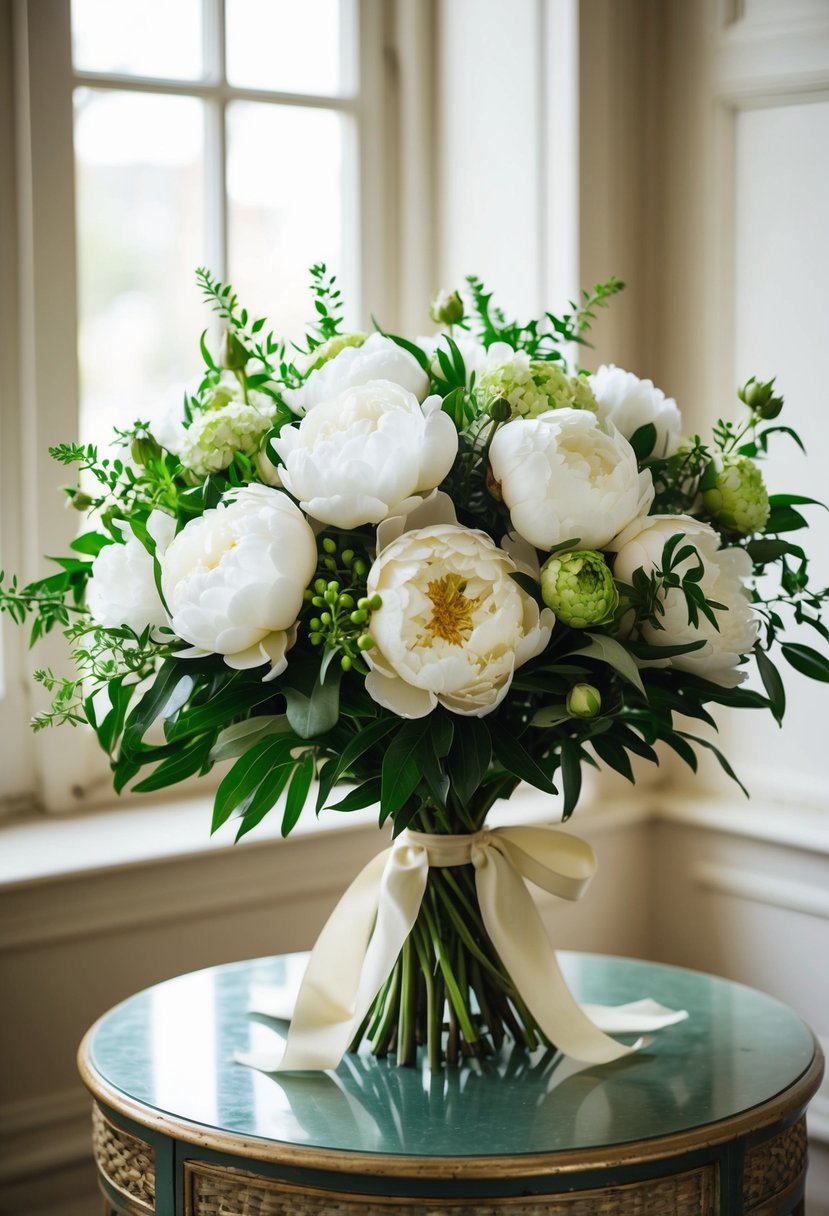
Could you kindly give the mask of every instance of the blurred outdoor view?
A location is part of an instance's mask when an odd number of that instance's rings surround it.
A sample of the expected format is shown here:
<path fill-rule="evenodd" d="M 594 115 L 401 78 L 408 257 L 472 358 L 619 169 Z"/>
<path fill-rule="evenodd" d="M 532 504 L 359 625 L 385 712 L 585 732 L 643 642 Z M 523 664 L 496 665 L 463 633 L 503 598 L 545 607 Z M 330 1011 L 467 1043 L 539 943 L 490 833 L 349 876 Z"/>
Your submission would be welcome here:
<path fill-rule="evenodd" d="M 195 286 L 194 269 L 202 264 L 233 283 L 250 312 L 267 315 L 278 335 L 298 340 L 311 314 L 307 268 L 324 260 L 347 286 L 355 281 L 357 132 L 349 100 L 356 94 L 355 7 L 347 0 L 318 0 L 312 7 L 285 0 L 224 0 L 225 22 L 218 20 L 219 6 L 200 0 L 72 0 L 74 75 L 81 440 L 106 445 L 113 428 L 180 406 L 184 389 L 196 386 L 201 364 L 197 338 L 212 321 Z"/>

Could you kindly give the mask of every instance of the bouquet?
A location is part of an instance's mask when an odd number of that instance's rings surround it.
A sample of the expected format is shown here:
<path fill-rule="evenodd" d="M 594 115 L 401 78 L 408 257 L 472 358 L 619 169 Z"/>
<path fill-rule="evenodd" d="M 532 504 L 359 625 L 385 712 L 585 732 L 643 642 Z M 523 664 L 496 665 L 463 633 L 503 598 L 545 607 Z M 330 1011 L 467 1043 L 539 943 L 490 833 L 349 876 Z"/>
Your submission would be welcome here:
<path fill-rule="evenodd" d="M 316 808 L 347 812 L 376 805 L 394 843 L 346 895 L 338 934 L 324 930 L 296 1016 L 318 1036 L 288 1067 L 325 1066 L 362 1041 L 408 1065 L 423 1042 L 432 1065 L 491 1052 L 509 1035 L 531 1047 L 549 1039 L 582 1058 L 608 1059 L 622 1051 L 573 1009 L 522 878 L 575 899 L 593 870 L 589 847 L 568 834 L 540 828 L 486 829 L 488 810 L 523 782 L 563 798 L 563 819 L 577 807 L 583 765 L 607 766 L 633 781 L 633 759 L 656 762 L 660 743 L 695 770 L 698 747 L 709 748 L 736 781 L 727 759 L 688 723 L 712 723 L 712 705 L 784 713 L 784 690 L 773 653 L 803 674 L 826 682 L 829 662 L 817 649 L 787 637 L 798 628 L 829 641 L 820 613 L 829 591 L 810 589 L 807 554 L 791 537 L 806 526 L 803 495 L 767 493 L 760 468 L 773 441 L 797 434 L 776 421 L 784 404 L 772 381 L 751 380 L 739 391 L 740 417 L 718 422 L 710 439 L 684 433 L 678 407 L 651 383 L 612 365 L 587 375 L 568 365 L 567 353 L 586 343 L 590 322 L 623 285 L 614 278 L 587 294 L 567 312 L 521 323 L 507 319 L 479 278 L 435 300 L 430 314 L 441 330 L 429 338 L 345 332 L 337 282 L 321 264 L 311 269 L 315 321 L 299 345 L 289 345 L 241 307 L 232 288 L 200 269 L 197 282 L 222 326 L 221 348 L 202 334 L 203 378 L 177 418 L 116 432 L 124 456 L 103 455 L 90 445 L 58 445 L 51 455 L 81 472 L 68 497 L 91 521 L 50 576 L 27 586 L 0 580 L 0 606 L 19 622 L 32 617 L 32 640 L 58 625 L 69 640 L 78 674 L 37 673 L 55 701 L 33 724 L 88 723 L 109 755 L 116 790 L 158 791 L 229 761 L 214 798 L 213 831 L 232 818 L 241 838 L 278 806 L 283 835 L 290 833 L 315 787 Z M 765 692 L 742 686 L 754 662 Z"/>

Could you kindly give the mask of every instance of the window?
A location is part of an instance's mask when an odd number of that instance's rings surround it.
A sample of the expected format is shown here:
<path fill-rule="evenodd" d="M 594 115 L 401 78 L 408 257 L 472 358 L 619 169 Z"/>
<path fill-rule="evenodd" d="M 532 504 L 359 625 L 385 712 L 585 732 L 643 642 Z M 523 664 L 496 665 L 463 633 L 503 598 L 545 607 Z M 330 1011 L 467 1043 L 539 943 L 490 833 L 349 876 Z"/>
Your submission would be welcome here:
<path fill-rule="evenodd" d="M 384 156 L 393 116 L 386 49 L 395 36 L 394 9 L 379 0 L 123 0 L 116 6 L 105 0 L 26 0 L 0 17 L 14 40 L 15 95 L 0 137 L 0 153 L 14 181 L 20 254 L 1 288 L 3 313 L 18 329 L 20 386 L 11 375 L 2 419 L 0 564 L 27 579 L 43 571 L 39 554 L 63 552 L 77 525 L 55 492 L 68 472 L 49 461 L 48 444 L 78 439 L 106 443 L 113 424 L 128 424 L 176 403 L 199 371 L 198 334 L 210 323 L 195 285 L 193 270 L 203 264 L 234 285 L 250 310 L 267 314 L 279 333 L 298 336 L 310 313 L 307 267 L 323 259 L 338 275 L 349 300 L 351 325 L 368 324 L 363 298 L 394 324 L 394 264 L 387 254 L 399 163 Z M 37 789 L 44 805 L 59 810 L 110 795 L 108 776 L 91 740 L 68 728 L 28 738 L 26 722 L 41 692 L 25 688 L 32 666 L 59 668 L 66 661 L 60 638 L 48 639 L 32 657 L 24 652 L 22 635 L 4 621 L 0 650 L 0 730 L 11 753 L 0 774 L 0 799 Z M 0 255 L 12 259 L 12 230 L 1 224 Z"/>

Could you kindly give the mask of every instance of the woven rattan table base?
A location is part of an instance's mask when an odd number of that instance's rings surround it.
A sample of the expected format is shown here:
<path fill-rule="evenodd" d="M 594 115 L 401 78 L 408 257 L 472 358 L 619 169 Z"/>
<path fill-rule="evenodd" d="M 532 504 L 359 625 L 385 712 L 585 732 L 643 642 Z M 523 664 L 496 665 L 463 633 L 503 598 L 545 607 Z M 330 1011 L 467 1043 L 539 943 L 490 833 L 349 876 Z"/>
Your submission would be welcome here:
<path fill-rule="evenodd" d="M 394 1196 L 394 1178 L 388 1178 L 388 1197 L 339 1190 L 334 1179 L 330 1188 L 300 1186 L 234 1166 L 201 1161 L 195 1157 L 184 1162 L 184 1216 L 427 1216 L 446 1211 L 455 1216 L 601 1216 L 712 1216 L 720 1210 L 718 1169 L 715 1162 L 666 1177 L 563 1194 L 479 1199 L 417 1198 Z M 802 1182 L 806 1165 L 806 1118 L 799 1121 L 746 1151 L 743 1178 L 743 1197 L 745 1216 L 766 1216 L 791 1210 L 785 1198 Z M 129 1215 L 155 1212 L 155 1181 L 153 1148 L 106 1117 L 96 1105 L 93 1115 L 94 1143 L 97 1166 L 101 1177 L 120 1198 L 118 1210 Z"/>
<path fill-rule="evenodd" d="M 425 1216 L 446 1210 L 456 1216 L 569 1216 L 667 1216 L 708 1216 L 715 1212 L 716 1179 L 714 1166 L 660 1180 L 606 1188 L 570 1195 L 471 1200 L 421 1199 L 370 1196 L 300 1187 L 260 1178 L 240 1170 L 222 1170 L 200 1163 L 189 1163 L 186 1169 L 186 1216 L 358 1216 Z"/>

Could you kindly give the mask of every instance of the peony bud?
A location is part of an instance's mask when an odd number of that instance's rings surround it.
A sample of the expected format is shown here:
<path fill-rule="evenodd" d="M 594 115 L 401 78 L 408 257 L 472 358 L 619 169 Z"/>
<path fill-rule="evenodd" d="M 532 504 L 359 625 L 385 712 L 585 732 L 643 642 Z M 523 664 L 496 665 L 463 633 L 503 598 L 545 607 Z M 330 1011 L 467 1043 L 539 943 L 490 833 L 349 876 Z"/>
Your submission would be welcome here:
<path fill-rule="evenodd" d="M 579 629 L 605 624 L 612 619 L 619 603 L 619 596 L 611 573 L 601 554 L 590 549 L 552 555 L 542 566 L 540 574 L 542 598 L 563 624 Z"/>
<path fill-rule="evenodd" d="M 595 686 L 585 683 L 580 683 L 571 687 L 566 697 L 566 709 L 571 717 L 590 719 L 596 717 L 601 709 L 601 694 Z"/>
<path fill-rule="evenodd" d="M 464 315 L 464 306 L 461 298 L 457 291 L 451 292 L 440 290 L 431 305 L 429 314 L 432 320 L 439 324 L 452 325 L 460 321 Z"/>
<path fill-rule="evenodd" d="M 743 535 L 751 534 L 762 530 L 769 516 L 769 498 L 760 470 L 749 457 L 733 454 L 717 455 L 707 467 L 700 482 L 703 505 L 713 520 L 723 531 Z"/>
<path fill-rule="evenodd" d="M 776 418 L 781 412 L 784 402 L 784 398 L 773 394 L 774 378 L 768 382 L 762 383 L 752 376 L 738 392 L 739 397 L 760 419 L 769 420 Z"/>
<path fill-rule="evenodd" d="M 243 370 L 248 362 L 249 354 L 245 347 L 231 331 L 224 331 L 220 356 L 220 361 L 223 368 L 234 371 Z"/>
<path fill-rule="evenodd" d="M 350 347 L 361 347 L 365 342 L 368 336 L 364 333 L 358 332 L 357 333 L 336 335 L 319 344 L 308 355 L 307 373 L 317 370 L 326 363 L 333 359 L 342 351 Z"/>
<path fill-rule="evenodd" d="M 149 432 L 145 432 L 140 435 L 136 435 L 131 444 L 130 451 L 133 462 L 140 466 L 145 466 L 162 455 L 162 447 Z"/>

